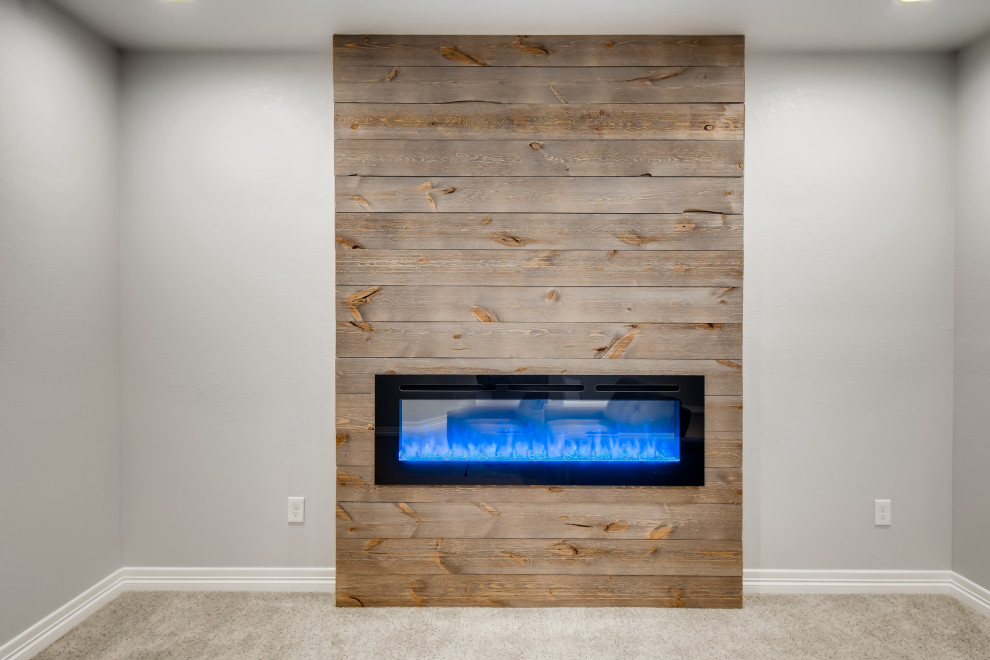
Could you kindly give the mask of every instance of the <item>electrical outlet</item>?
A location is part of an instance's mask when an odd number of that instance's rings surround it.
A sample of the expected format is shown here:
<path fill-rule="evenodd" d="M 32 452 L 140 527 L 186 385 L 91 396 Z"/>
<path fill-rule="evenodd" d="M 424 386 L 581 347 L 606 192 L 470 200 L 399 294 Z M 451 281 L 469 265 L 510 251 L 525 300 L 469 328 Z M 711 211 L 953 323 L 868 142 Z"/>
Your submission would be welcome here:
<path fill-rule="evenodd" d="M 891 526 L 891 500 L 887 499 L 877 499 L 874 501 L 875 505 L 875 526 Z"/>
<path fill-rule="evenodd" d="M 288 523 L 303 523 L 305 515 L 305 497 L 288 497 Z"/>

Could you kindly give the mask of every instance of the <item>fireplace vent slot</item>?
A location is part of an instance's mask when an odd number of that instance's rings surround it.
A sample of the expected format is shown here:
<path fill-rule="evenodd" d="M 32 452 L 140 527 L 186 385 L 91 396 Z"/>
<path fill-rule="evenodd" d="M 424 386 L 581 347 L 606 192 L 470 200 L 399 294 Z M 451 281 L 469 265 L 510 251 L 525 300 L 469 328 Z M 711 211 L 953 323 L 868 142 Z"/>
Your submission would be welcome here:
<path fill-rule="evenodd" d="M 548 384 L 537 384 L 515 385 L 510 384 L 506 387 L 509 391 L 528 392 L 583 392 L 585 389 L 584 385 Z"/>
<path fill-rule="evenodd" d="M 594 387 L 597 392 L 680 392 L 680 387 L 676 385 L 655 385 L 633 384 L 599 384 Z"/>
<path fill-rule="evenodd" d="M 424 392 L 459 392 L 482 391 L 491 391 L 495 389 L 495 385 L 473 384 L 403 384 L 399 386 L 399 391 Z"/>

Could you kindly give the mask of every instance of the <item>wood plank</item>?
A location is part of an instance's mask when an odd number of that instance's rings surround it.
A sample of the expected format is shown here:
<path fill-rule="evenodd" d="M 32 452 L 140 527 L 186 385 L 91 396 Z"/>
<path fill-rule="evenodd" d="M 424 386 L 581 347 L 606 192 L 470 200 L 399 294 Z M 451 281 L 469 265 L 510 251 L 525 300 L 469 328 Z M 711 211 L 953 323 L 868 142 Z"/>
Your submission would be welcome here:
<path fill-rule="evenodd" d="M 494 501 L 472 503 L 396 502 L 337 502 L 337 538 L 573 538 L 719 540 L 741 540 L 741 506 L 733 504 L 693 504 L 675 505 L 643 503 L 517 503 Z"/>
<path fill-rule="evenodd" d="M 697 36 L 565 35 L 500 36 L 478 35 L 467 36 L 435 35 L 335 35 L 333 45 L 334 70 L 366 65 L 387 66 L 432 66 L 465 67 L 487 66 L 534 67 L 559 66 L 589 67 L 638 65 L 652 66 L 744 66 L 744 37 L 712 35 Z"/>
<path fill-rule="evenodd" d="M 402 212 L 415 213 L 448 212 L 520 213 L 682 213 L 739 214 L 742 208 L 742 179 L 723 177 L 558 177 L 542 178 L 520 177 L 336 177 L 336 209 L 341 212 Z"/>
<path fill-rule="evenodd" d="M 581 250 L 591 246 L 620 250 L 742 250 L 743 216 L 708 213 L 648 214 L 465 213 L 337 213 L 336 218 L 336 240 L 339 245 L 353 249 L 429 249 L 442 246 L 448 249 L 504 249 L 508 247 L 527 247 L 531 249 Z"/>
<path fill-rule="evenodd" d="M 437 487 L 429 487 L 424 494 L 414 488 L 403 495 L 393 494 L 392 487 L 382 491 L 374 485 L 372 473 L 362 476 L 374 463 L 374 431 L 365 429 L 341 429 L 336 432 L 336 464 L 347 474 L 358 479 L 344 478 L 338 482 L 338 495 L 341 500 L 368 501 L 391 501 L 395 499 L 419 501 L 459 501 L 457 486 L 443 493 L 436 491 Z M 737 468 L 741 466 L 742 447 L 741 432 L 716 431 L 706 433 L 705 452 L 705 463 L 710 469 Z M 676 503 L 741 503 L 742 492 L 740 483 L 727 483 L 725 473 L 718 472 L 717 489 L 712 485 L 717 482 L 710 480 L 702 492 L 691 490 L 669 492 L 662 498 L 653 498 L 657 501 Z M 518 501 L 608 501 L 609 493 L 605 491 L 597 495 L 559 496 L 556 487 L 536 497 L 530 493 Z M 616 493 L 620 501 L 627 501 L 628 494 Z"/>
<path fill-rule="evenodd" d="M 372 575 L 337 572 L 336 603 L 337 607 L 426 606 L 506 607 L 584 606 L 589 607 L 627 606 L 634 607 L 685 607 L 742 608 L 742 579 L 737 576 L 612 576 L 568 575 Z"/>
<path fill-rule="evenodd" d="M 586 607 L 643 607 L 742 608 L 742 579 L 736 576 L 644 576 L 480 575 L 369 575 L 337 572 L 336 606 L 341 607 L 371 607 L 394 606 L 409 607 L 440 606 L 481 607 L 545 607 L 549 606 Z"/>
<path fill-rule="evenodd" d="M 337 433 L 347 432 L 360 438 L 360 431 L 374 431 L 374 394 L 336 394 Z M 742 414 L 743 406 L 741 396 L 705 396 L 705 427 L 706 435 L 712 433 L 742 433 Z M 342 438 L 337 439 L 343 443 Z"/>
<path fill-rule="evenodd" d="M 453 487 L 444 495 L 432 491 L 427 495 L 412 495 L 368 494 L 374 487 L 374 477 L 370 469 L 375 463 L 375 435 L 373 430 L 357 428 L 340 429 L 336 432 L 337 454 L 337 464 L 348 476 L 338 481 L 340 499 L 363 501 L 391 501 L 396 498 L 406 500 L 427 497 L 426 501 L 444 501 L 444 496 L 453 502 L 458 499 L 457 490 Z M 706 480 L 707 488 L 716 484 L 722 489 L 717 492 L 694 493 L 688 491 L 678 494 L 676 500 L 661 499 L 667 501 L 682 503 L 697 502 L 724 502 L 734 504 L 741 503 L 742 493 L 737 475 L 724 472 L 724 468 L 739 468 L 742 464 L 742 433 L 738 431 L 710 431 L 705 434 L 705 463 L 712 471 L 711 478 Z M 569 496 L 557 498 L 557 490 L 551 490 L 546 501 L 578 501 L 583 498 L 571 500 Z M 607 494 L 594 501 L 606 501 Z M 519 501 L 544 501 L 539 498 L 535 500 L 525 499 Z"/>
<path fill-rule="evenodd" d="M 453 487 L 445 496 L 432 492 L 427 495 L 392 495 L 390 490 L 386 493 L 370 495 L 374 480 L 370 467 L 374 465 L 375 447 L 373 430 L 356 428 L 341 429 L 336 432 L 336 463 L 348 476 L 339 481 L 338 493 L 341 499 L 361 501 L 391 501 L 396 498 L 406 500 L 426 497 L 426 501 L 444 501 L 444 497 L 456 502 L 458 491 Z M 741 503 L 741 491 L 739 481 L 725 481 L 736 477 L 721 470 L 725 468 L 737 468 L 741 466 L 741 431 L 710 431 L 706 433 L 705 452 L 705 462 L 710 469 L 719 469 L 706 482 L 706 493 L 697 493 L 690 491 L 675 493 L 676 499 L 662 498 L 662 501 L 682 503 L 707 502 Z M 583 497 L 571 500 L 570 496 L 557 498 L 557 490 L 552 489 L 546 501 L 583 501 Z M 588 497 L 592 501 L 607 501 L 607 493 L 595 499 Z M 721 488 L 714 492 L 707 492 L 714 484 Z M 539 498 L 535 500 L 525 499 L 518 501 L 544 501 Z M 620 499 L 627 496 L 617 495 Z"/>
<path fill-rule="evenodd" d="M 374 458 L 374 394 L 352 394 L 338 393 L 336 399 L 337 428 L 336 433 L 338 466 L 347 467 L 349 472 L 355 473 L 354 466 L 372 466 Z M 705 431 L 706 435 L 706 464 L 710 467 L 739 467 L 741 458 L 741 440 L 743 407 L 741 397 L 735 396 L 710 396 L 706 397 Z M 738 482 L 733 480 L 725 483 L 733 485 Z M 728 477 L 720 473 L 720 480 Z"/>
<path fill-rule="evenodd" d="M 337 466 L 346 467 L 348 473 L 358 475 L 361 480 L 371 484 L 373 478 L 353 469 L 358 466 L 374 466 L 374 394 L 344 394 L 338 393 L 336 400 L 337 428 L 336 432 L 337 452 Z M 705 426 L 706 442 L 705 460 L 708 467 L 737 467 L 741 466 L 742 399 L 737 396 L 706 396 Z M 738 477 L 719 472 L 705 483 L 721 483 L 732 486 L 738 484 Z M 343 485 L 362 485 L 357 482 L 348 482 Z M 729 479 L 729 481 L 715 481 L 715 476 L 722 480 Z"/>
<path fill-rule="evenodd" d="M 549 251 L 523 249 L 505 250 L 382 250 L 338 249 L 336 253 L 337 285 L 424 285 L 446 283 L 474 286 L 676 286 L 737 287 L 742 285 L 743 266 L 741 251 Z"/>
<path fill-rule="evenodd" d="M 710 541 L 578 539 L 438 539 L 339 539 L 337 570 L 348 574 L 389 575 L 431 574 L 446 575 L 514 575 L 685 575 L 742 576 L 742 545 L 740 541 Z"/>
<path fill-rule="evenodd" d="M 578 486 L 461 486 L 439 485 L 379 486 L 374 484 L 374 470 L 371 459 L 363 465 L 346 465 L 341 463 L 341 451 L 351 442 L 338 446 L 337 491 L 337 502 L 437 502 L 476 503 L 480 501 L 496 500 L 523 503 L 563 503 L 624 504 L 628 503 L 659 504 L 742 504 L 741 460 L 735 459 L 735 467 L 727 468 L 708 467 L 705 472 L 706 485 L 702 487 Z M 739 438 L 738 434 L 717 434 L 711 438 L 706 438 L 706 462 L 710 455 L 709 449 L 733 445 L 738 456 L 741 442 L 720 439 L 732 436 Z"/>
<path fill-rule="evenodd" d="M 340 139 L 335 142 L 335 172 L 337 176 L 353 175 L 370 176 L 505 176 L 705 176 L 738 177 L 743 176 L 743 141 L 659 140 L 549 140 L 539 141 L 524 139 L 480 140 L 434 140 Z"/>
<path fill-rule="evenodd" d="M 741 432 L 742 413 L 743 405 L 741 396 L 717 396 L 709 394 L 705 396 L 705 432 L 722 432 L 737 433 Z M 362 393 L 350 394 L 338 393 L 336 397 L 337 421 L 338 429 L 374 429 L 374 393 Z"/>
<path fill-rule="evenodd" d="M 342 433 L 349 434 L 352 441 L 370 436 L 360 434 L 362 431 L 373 432 L 375 427 L 374 422 L 374 394 L 337 394 L 335 399 L 336 417 L 336 432 L 338 445 L 348 438 L 340 436 Z"/>
<path fill-rule="evenodd" d="M 525 104 L 717 103 L 740 103 L 744 101 L 744 79 L 742 67 L 517 67 L 418 67 L 399 64 L 395 66 L 363 66 L 341 67 L 334 70 L 334 102 L 365 103 L 449 103 L 473 101 Z"/>
<path fill-rule="evenodd" d="M 544 323 L 606 321 L 633 323 L 739 323 L 742 319 L 742 291 L 737 287 L 557 287 L 409 286 L 374 286 L 363 284 L 336 287 L 336 319 L 373 323 L 384 321 L 514 322 Z"/>
<path fill-rule="evenodd" d="M 743 409 L 742 397 L 736 396 L 706 396 L 705 401 L 706 433 L 742 433 Z"/>
<path fill-rule="evenodd" d="M 335 139 L 418 139 L 422 140 L 467 139 L 501 140 L 513 137 L 536 140 L 641 139 L 658 140 L 743 140 L 743 105 L 736 103 L 630 104 L 565 104 L 541 106 L 476 102 L 445 104 L 384 104 L 339 102 L 335 104 Z"/>
<path fill-rule="evenodd" d="M 607 355 L 612 359 L 632 359 L 662 356 L 670 359 L 713 358 L 731 360 L 742 358 L 741 333 L 736 324 L 572 323 L 548 323 L 539 325 L 528 323 L 379 322 L 373 324 L 345 321 L 337 323 L 337 355 L 351 357 L 401 357 L 414 358 L 451 357 L 540 358 L 552 354 L 562 358 L 600 358 Z"/>
<path fill-rule="evenodd" d="M 617 362 L 613 360 L 573 360 L 546 358 L 537 359 L 457 358 L 423 360 L 403 358 L 371 358 L 337 357 L 336 362 L 336 394 L 374 393 L 374 374 L 500 374 L 504 373 L 527 374 L 590 374 L 671 375 L 704 375 L 706 395 L 742 395 L 742 361 L 641 359 Z"/>

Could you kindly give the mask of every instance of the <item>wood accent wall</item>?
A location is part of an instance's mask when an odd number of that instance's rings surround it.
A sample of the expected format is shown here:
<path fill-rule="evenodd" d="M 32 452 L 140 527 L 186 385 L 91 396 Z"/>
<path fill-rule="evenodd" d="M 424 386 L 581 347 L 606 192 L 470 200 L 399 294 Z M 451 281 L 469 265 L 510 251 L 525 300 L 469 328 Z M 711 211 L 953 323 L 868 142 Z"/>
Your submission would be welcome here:
<path fill-rule="evenodd" d="M 744 46 L 742 37 L 588 36 L 336 36 L 334 42 L 337 275 L 337 604 L 342 606 L 425 605 L 538 606 L 542 605 L 740 607 L 742 590 L 741 375 Z M 706 378 L 706 486 L 700 487 L 375 486 L 374 481 L 374 373 L 703 374 Z"/>

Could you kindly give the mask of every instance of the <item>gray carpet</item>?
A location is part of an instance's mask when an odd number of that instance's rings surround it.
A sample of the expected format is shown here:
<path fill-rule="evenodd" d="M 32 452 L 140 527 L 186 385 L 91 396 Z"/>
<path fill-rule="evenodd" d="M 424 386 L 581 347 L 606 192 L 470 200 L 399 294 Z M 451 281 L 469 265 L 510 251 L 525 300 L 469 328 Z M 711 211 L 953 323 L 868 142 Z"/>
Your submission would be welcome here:
<path fill-rule="evenodd" d="M 499 659 L 530 658 L 548 659 L 669 658 L 713 659 L 786 658 L 990 658 L 990 619 L 947 596 L 913 595 L 746 596 L 743 610 L 675 610 L 636 608 L 444 609 L 387 608 L 367 609 L 334 608 L 332 595 L 307 593 L 209 592 L 132 592 L 124 593 L 36 657 L 44 660 L 72 658 L 126 659 L 179 658 L 188 659 L 403 658 Z"/>

